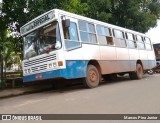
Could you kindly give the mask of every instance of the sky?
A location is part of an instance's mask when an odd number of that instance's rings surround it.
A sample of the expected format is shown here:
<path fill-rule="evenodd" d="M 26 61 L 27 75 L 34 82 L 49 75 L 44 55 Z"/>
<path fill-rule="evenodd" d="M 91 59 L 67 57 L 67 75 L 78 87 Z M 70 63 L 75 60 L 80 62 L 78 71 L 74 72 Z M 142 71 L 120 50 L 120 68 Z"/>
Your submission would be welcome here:
<path fill-rule="evenodd" d="M 149 38 L 150 37 L 153 44 L 158 43 L 160 43 L 160 20 L 157 21 L 157 26 L 155 28 L 151 28 L 146 34 Z"/>

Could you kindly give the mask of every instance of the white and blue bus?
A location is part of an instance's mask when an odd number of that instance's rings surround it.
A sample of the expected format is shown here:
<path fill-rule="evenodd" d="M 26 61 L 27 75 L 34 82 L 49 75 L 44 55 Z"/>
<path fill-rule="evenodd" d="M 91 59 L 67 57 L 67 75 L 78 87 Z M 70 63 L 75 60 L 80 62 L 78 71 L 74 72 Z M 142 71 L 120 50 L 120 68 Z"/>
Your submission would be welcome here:
<path fill-rule="evenodd" d="M 144 34 L 131 30 L 120 27 L 99 21 L 78 15 L 57 9 L 53 9 L 41 15 L 24 25 L 20 30 L 23 37 L 24 43 L 24 49 L 23 72 L 23 81 L 28 82 L 52 79 L 62 78 L 67 79 L 84 78 L 84 85 L 90 88 L 97 87 L 102 78 L 107 79 L 113 77 L 118 74 L 121 75 L 128 73 L 131 79 L 141 79 L 143 76 L 143 71 L 152 68 L 156 65 L 154 52 L 153 47 L 149 38 Z"/>

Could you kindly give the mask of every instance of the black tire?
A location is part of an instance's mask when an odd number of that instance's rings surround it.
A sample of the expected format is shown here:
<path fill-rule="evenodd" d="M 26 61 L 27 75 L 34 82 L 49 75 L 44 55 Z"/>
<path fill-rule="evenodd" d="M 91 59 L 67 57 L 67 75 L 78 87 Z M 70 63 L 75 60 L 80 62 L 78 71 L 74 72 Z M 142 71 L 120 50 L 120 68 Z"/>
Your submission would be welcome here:
<path fill-rule="evenodd" d="M 142 79 L 143 75 L 144 71 L 143 73 L 143 68 L 141 64 L 138 63 L 136 66 L 136 71 L 135 72 L 131 72 L 129 73 L 130 79 L 134 79 L 132 80 L 137 79 Z"/>
<path fill-rule="evenodd" d="M 98 86 L 100 81 L 100 74 L 95 66 L 92 65 L 88 65 L 87 69 L 86 76 L 83 83 L 84 83 L 84 86 L 88 88 L 94 88 Z"/>

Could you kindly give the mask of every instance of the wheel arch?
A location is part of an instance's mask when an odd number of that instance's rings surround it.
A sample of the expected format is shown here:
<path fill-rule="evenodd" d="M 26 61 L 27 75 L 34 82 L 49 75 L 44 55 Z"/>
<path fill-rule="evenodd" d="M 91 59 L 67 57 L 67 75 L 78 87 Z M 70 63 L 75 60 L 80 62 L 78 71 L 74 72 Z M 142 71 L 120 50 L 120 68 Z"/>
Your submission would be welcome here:
<path fill-rule="evenodd" d="M 101 67 L 98 61 L 93 59 L 94 60 L 90 60 L 87 65 L 94 65 L 97 69 L 101 77 L 102 73 Z"/>
<path fill-rule="evenodd" d="M 141 79 L 143 77 L 143 64 L 141 60 L 137 60 L 137 62 L 136 62 L 136 70 L 135 71 L 129 73 L 129 75 L 131 79 L 135 80 L 134 79 Z M 138 68 L 137 67 L 139 67 L 139 66 L 137 66 L 137 64 L 140 64 L 141 65 L 141 68 L 140 69 Z M 141 69 L 142 68 L 142 69 Z"/>

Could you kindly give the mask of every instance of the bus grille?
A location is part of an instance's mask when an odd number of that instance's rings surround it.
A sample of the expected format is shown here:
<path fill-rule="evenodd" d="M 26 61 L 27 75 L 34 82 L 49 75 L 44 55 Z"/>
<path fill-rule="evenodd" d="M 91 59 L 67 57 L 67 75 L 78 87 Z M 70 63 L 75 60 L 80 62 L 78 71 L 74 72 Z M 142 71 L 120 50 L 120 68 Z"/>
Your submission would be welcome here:
<path fill-rule="evenodd" d="M 56 54 L 54 54 L 40 58 L 30 61 L 28 61 L 24 62 L 24 67 L 27 67 L 35 65 L 42 63 L 45 63 L 49 61 L 56 60 Z"/>

